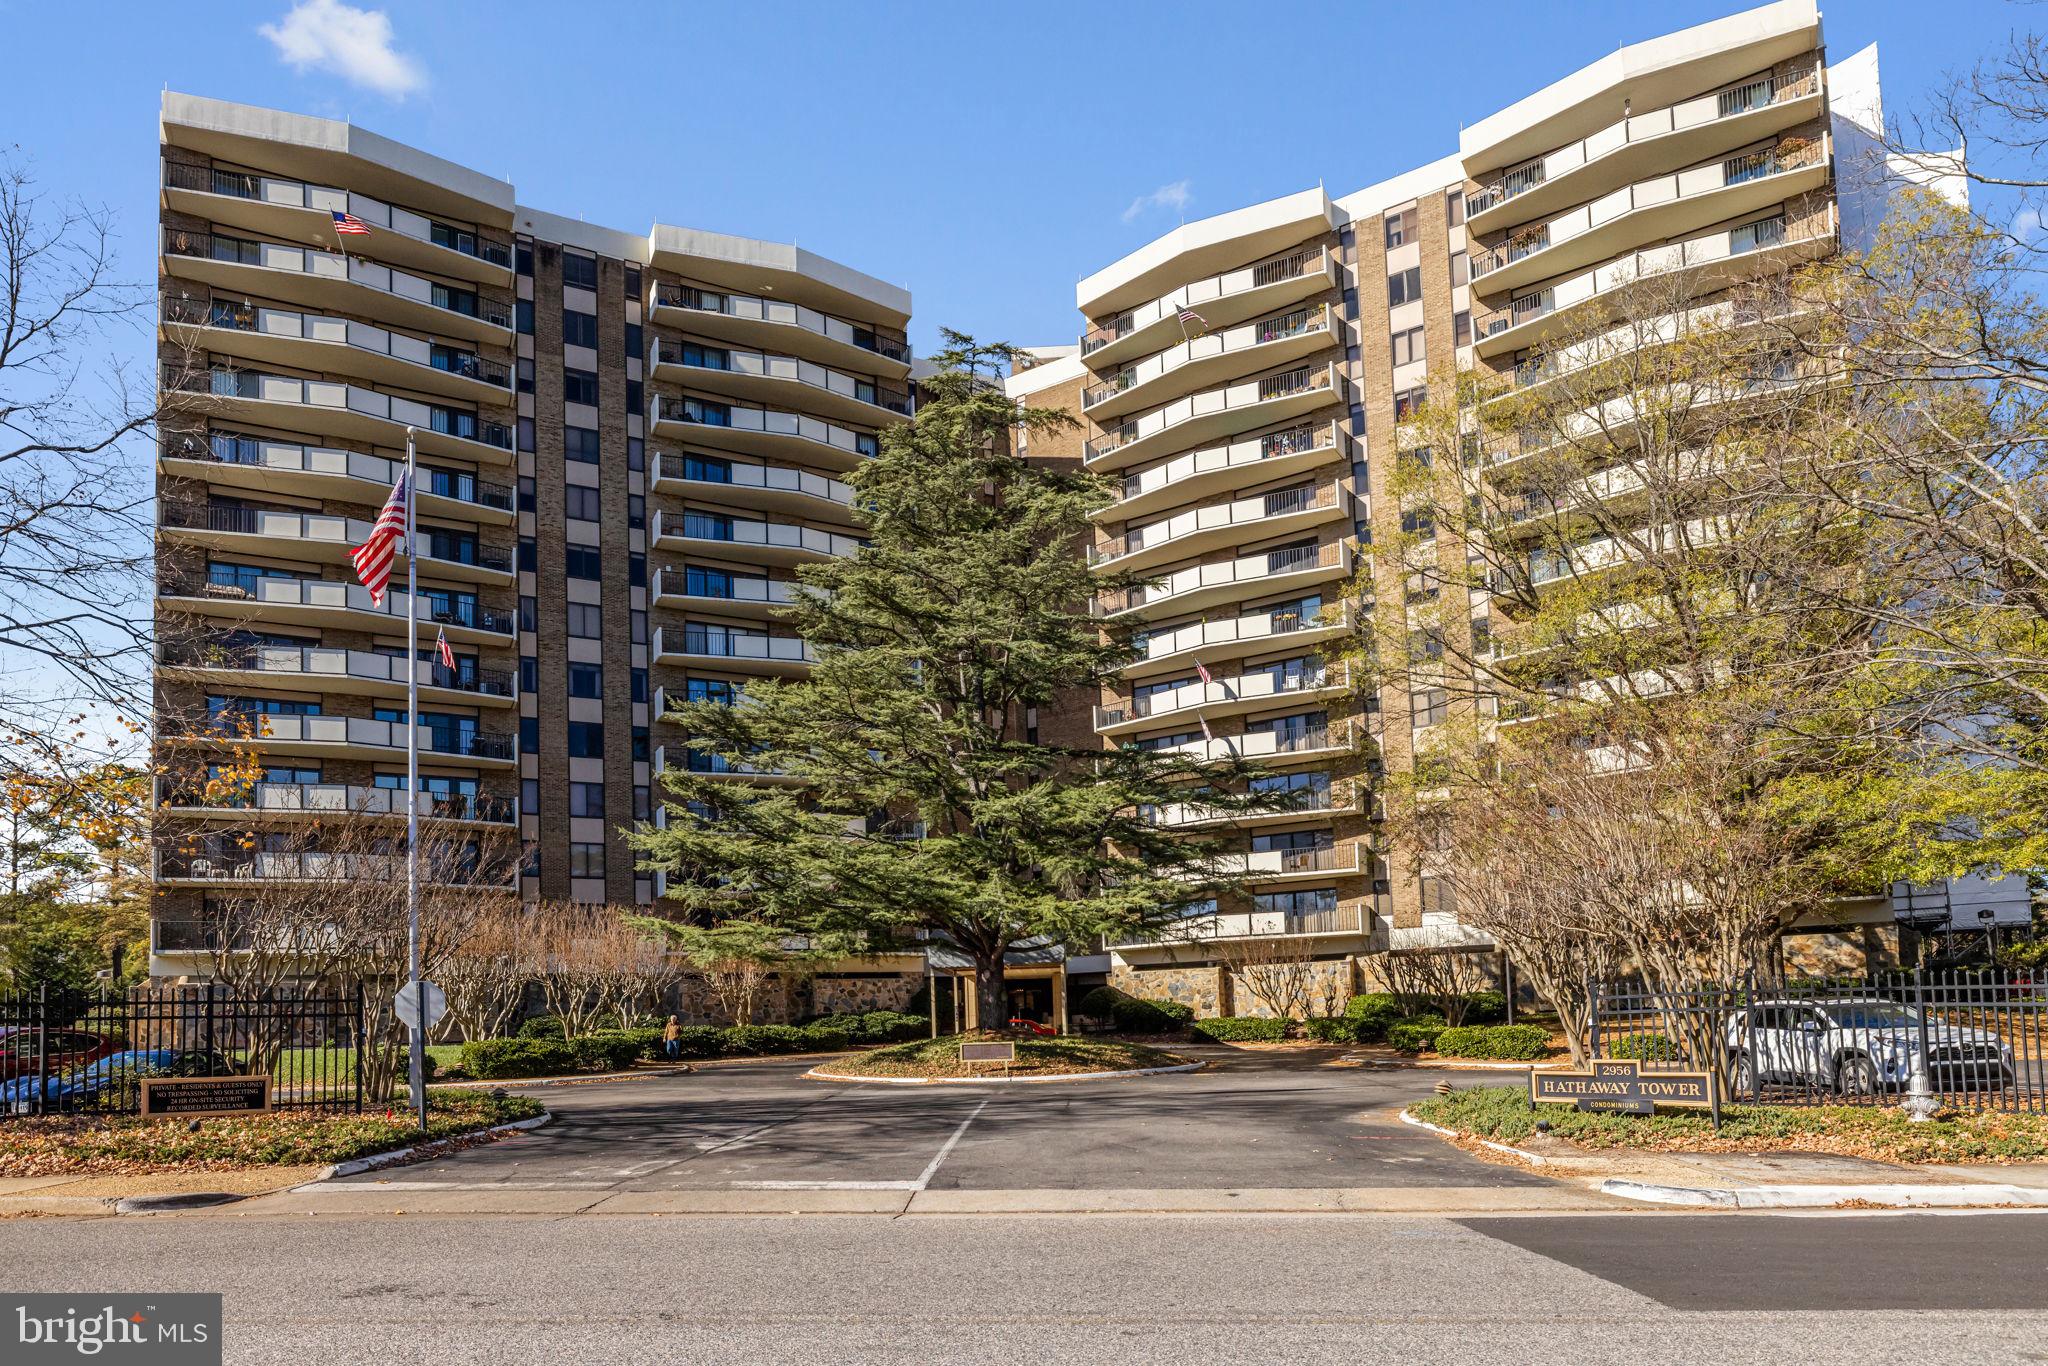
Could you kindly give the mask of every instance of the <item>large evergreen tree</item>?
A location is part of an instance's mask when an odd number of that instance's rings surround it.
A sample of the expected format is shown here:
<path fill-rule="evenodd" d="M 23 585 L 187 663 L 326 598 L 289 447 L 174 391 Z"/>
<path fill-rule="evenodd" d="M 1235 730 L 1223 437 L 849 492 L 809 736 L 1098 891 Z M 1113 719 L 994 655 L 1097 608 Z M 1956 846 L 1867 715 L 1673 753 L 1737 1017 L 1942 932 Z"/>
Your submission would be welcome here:
<path fill-rule="evenodd" d="M 1091 696 L 1133 653 L 1128 638 L 1107 638 L 1086 608 L 1091 592 L 1134 588 L 1142 578 L 1091 575 L 1080 552 L 1090 513 L 1112 499 L 1107 479 L 1019 458 L 1012 451 L 1013 429 L 1044 433 L 1073 421 L 1061 411 L 1018 407 L 995 378 L 1015 351 L 948 332 L 912 423 L 885 432 L 878 455 L 849 476 L 871 539 L 856 555 L 806 567 L 790 620 L 817 655 L 807 679 L 750 683 L 738 706 L 688 701 L 671 709 L 695 750 L 798 781 L 772 785 L 669 767 L 665 828 L 644 827 L 633 836 L 647 866 L 668 873 L 668 894 L 691 919 L 712 923 L 743 916 L 833 945 L 878 947 L 916 929 L 939 932 L 974 961 L 979 1019 L 986 1026 L 1005 1020 L 1004 952 L 1039 936 L 1069 941 L 1167 928 L 1224 882 L 1206 873 L 1228 826 L 1158 823 L 1157 809 L 1192 800 L 1222 816 L 1271 804 L 1246 790 L 1252 766 L 1161 752 L 1054 743 L 1027 728 L 1027 712 Z"/>

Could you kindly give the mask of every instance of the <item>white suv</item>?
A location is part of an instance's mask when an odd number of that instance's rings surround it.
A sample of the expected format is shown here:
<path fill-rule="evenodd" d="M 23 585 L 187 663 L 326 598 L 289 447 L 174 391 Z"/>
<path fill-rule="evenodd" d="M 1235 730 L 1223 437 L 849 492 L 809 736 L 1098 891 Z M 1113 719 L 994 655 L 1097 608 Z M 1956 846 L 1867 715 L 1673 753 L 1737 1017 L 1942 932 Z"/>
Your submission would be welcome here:
<path fill-rule="evenodd" d="M 1735 1088 L 1741 1094 L 1754 1094 L 1759 1081 L 1828 1087 L 1845 1094 L 1868 1095 L 1904 1087 L 1921 1064 L 1921 1020 L 1915 1009 L 1881 997 L 1763 1001 L 1729 1016 L 1726 1027 Z M 1925 1025 L 1927 1055 L 1924 1062 L 1931 1086 L 1976 1090 L 1998 1090 L 2013 1083 L 2013 1054 L 1994 1032 L 1952 1025 L 1931 1015 Z"/>

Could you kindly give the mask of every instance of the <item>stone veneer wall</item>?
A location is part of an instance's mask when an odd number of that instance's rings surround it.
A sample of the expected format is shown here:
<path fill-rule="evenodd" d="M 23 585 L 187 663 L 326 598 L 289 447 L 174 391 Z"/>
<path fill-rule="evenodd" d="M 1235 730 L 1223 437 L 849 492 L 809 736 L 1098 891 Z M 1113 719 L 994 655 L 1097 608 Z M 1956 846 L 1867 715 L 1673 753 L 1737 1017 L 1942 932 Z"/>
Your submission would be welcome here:
<path fill-rule="evenodd" d="M 1214 1017 L 1228 1012 L 1228 986 L 1225 970 L 1217 966 L 1179 966 L 1139 967 L 1119 962 L 1112 967 L 1107 985 L 1132 997 L 1146 1000 L 1179 1002 L 1190 1007 L 1197 1017 Z"/>

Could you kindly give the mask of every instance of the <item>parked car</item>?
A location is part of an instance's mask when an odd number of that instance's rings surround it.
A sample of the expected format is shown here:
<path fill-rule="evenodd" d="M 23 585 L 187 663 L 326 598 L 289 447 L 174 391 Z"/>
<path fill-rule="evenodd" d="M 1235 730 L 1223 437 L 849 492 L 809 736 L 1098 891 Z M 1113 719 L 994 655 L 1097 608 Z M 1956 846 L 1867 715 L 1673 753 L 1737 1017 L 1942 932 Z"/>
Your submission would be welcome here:
<path fill-rule="evenodd" d="M 74 1110 L 138 1084 L 144 1077 L 230 1075 L 237 1070 L 223 1054 L 201 1050 L 152 1049 L 112 1052 L 66 1074 L 49 1076 L 42 1083 L 43 1110 Z M 37 1077 L 30 1075 L 0 1084 L 0 1108 L 25 1111 L 37 1097 Z"/>
<path fill-rule="evenodd" d="M 72 1029 L 45 1029 L 34 1026 L 0 1027 L 0 1081 L 37 1075 L 40 1066 L 53 1076 L 84 1066 L 115 1051 L 113 1041 L 102 1034 Z M 46 1059 L 39 1059 L 39 1051 L 47 1049 Z"/>
<path fill-rule="evenodd" d="M 1847 1095 L 1872 1095 L 1905 1087 L 1923 1062 L 1932 1085 L 1996 1089 L 2012 1084 L 2012 1050 L 1993 1032 L 1954 1025 L 1931 1015 L 1924 1025 L 1926 1056 L 1922 1058 L 1922 1022 L 1915 1008 L 1888 999 L 1869 996 L 1852 998 L 1762 1001 L 1727 1017 L 1727 1042 L 1737 1091 L 1752 1092 L 1759 1081 L 1830 1088 Z"/>

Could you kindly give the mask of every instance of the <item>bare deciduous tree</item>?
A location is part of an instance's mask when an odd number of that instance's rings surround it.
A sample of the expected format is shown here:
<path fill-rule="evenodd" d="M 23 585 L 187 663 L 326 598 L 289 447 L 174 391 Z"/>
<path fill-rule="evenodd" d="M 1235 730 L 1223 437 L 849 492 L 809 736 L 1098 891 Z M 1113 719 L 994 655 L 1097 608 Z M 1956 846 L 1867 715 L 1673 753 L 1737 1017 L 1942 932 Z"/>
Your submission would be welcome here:
<path fill-rule="evenodd" d="M 1326 971 L 1316 963 L 1313 941 L 1304 937 L 1234 938 L 1215 941 L 1214 952 L 1237 988 L 1243 989 L 1269 1016 L 1280 1019 L 1307 1019 L 1313 1012 Z"/>

